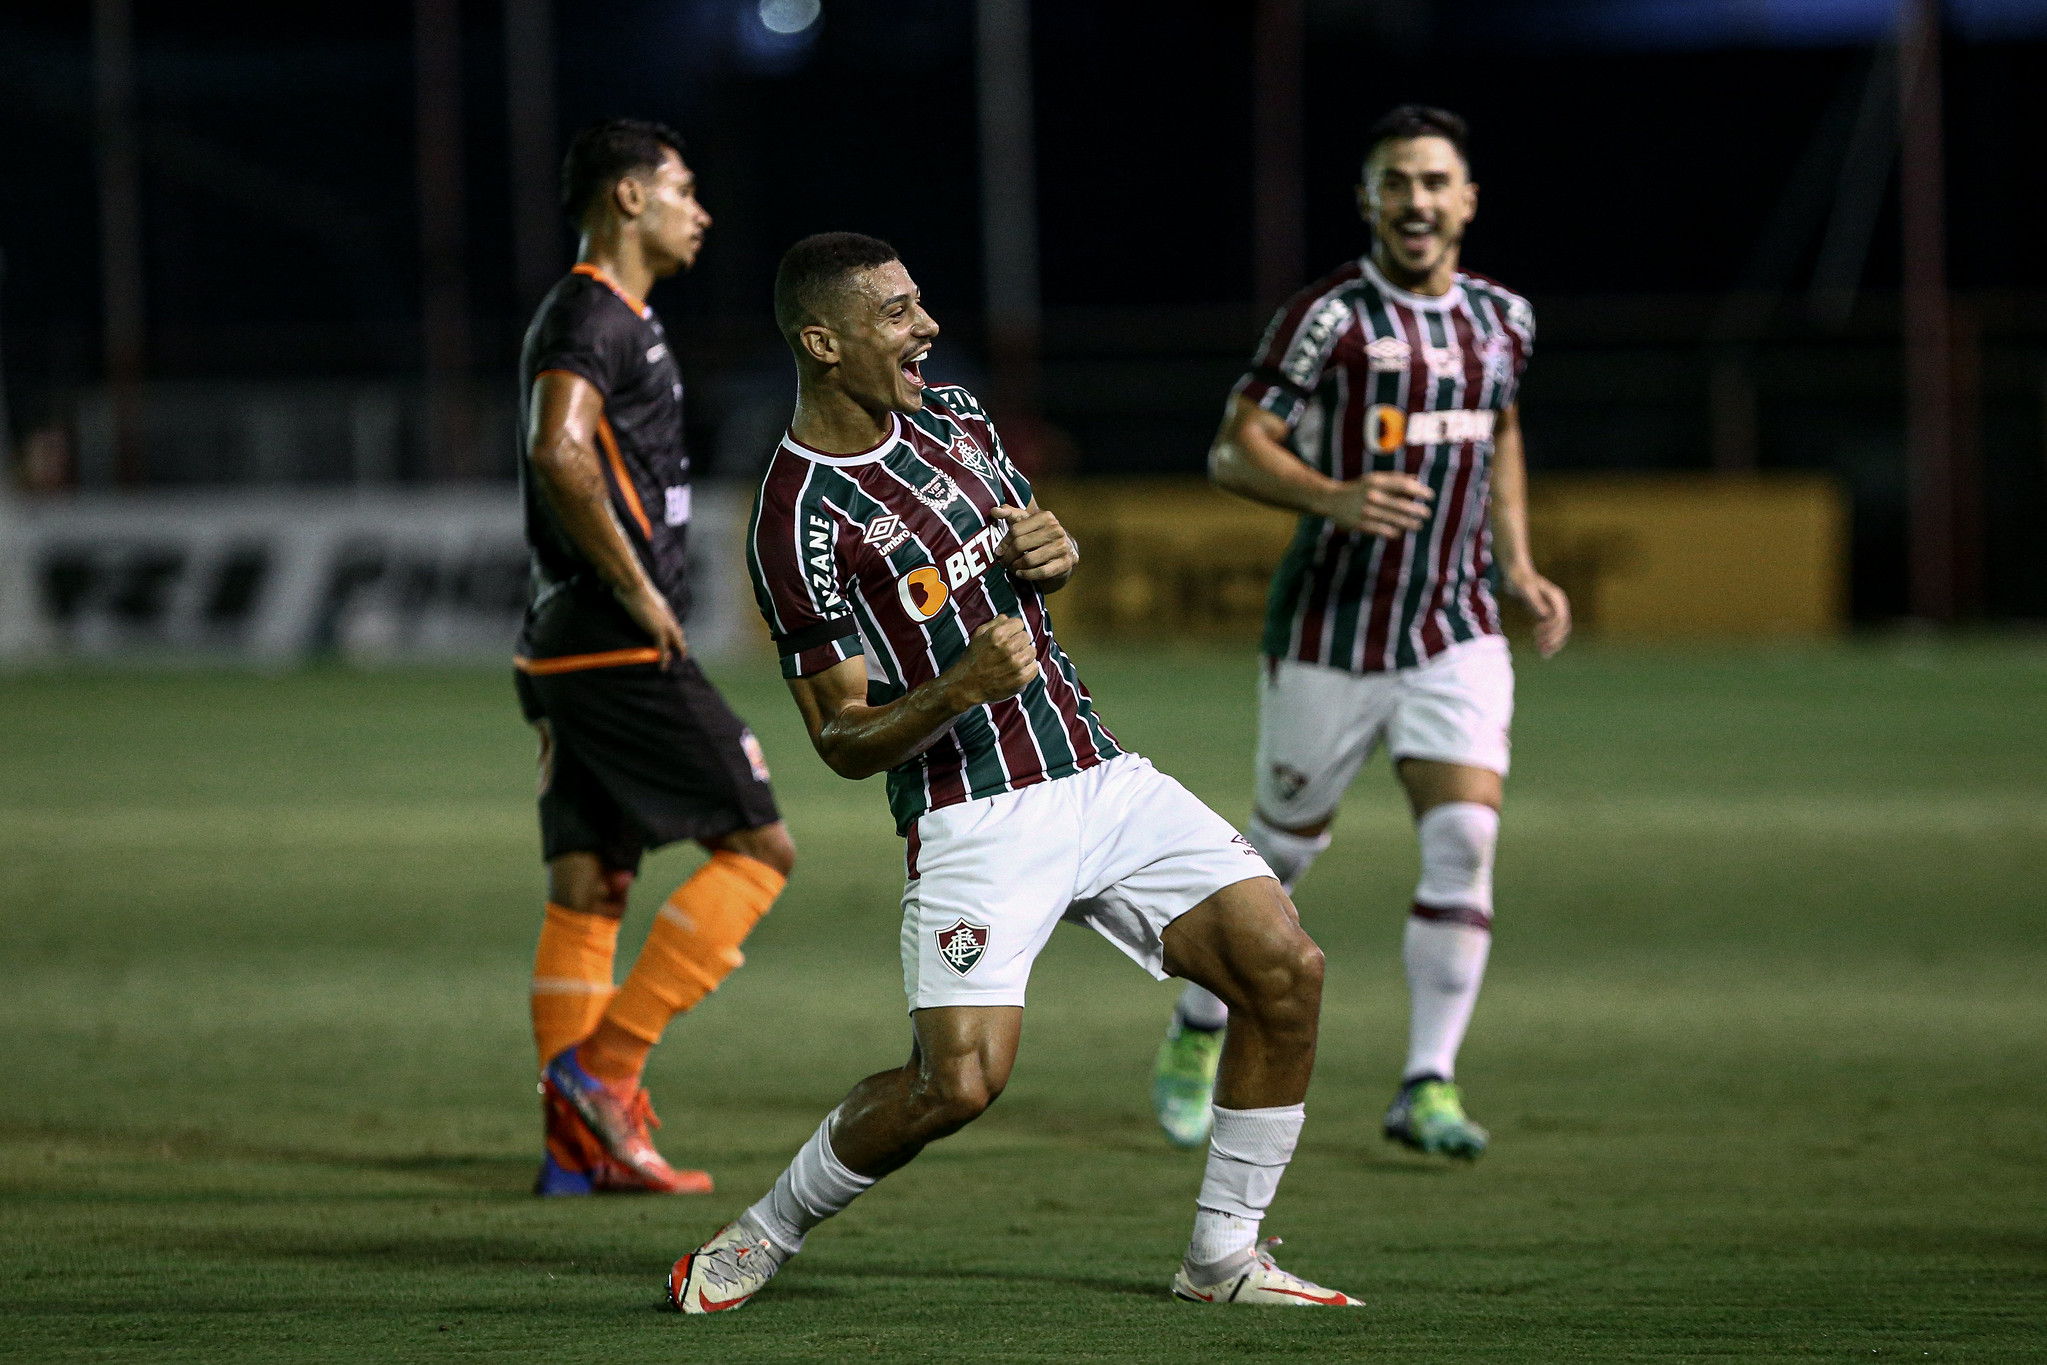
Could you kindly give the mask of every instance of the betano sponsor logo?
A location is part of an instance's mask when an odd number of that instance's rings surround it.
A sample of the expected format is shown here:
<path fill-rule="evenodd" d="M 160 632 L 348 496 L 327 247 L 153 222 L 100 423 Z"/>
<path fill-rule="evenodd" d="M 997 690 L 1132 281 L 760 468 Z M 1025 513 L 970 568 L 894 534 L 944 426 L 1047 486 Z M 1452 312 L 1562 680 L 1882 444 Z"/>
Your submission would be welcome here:
<path fill-rule="evenodd" d="M 1009 531 L 1007 523 L 994 523 L 987 526 L 963 543 L 961 549 L 946 559 L 942 569 L 936 564 L 921 564 L 898 579 L 898 598 L 906 613 L 917 622 L 931 621 L 946 605 L 952 592 L 984 573 L 997 561 L 997 550 Z"/>
<path fill-rule="evenodd" d="M 903 609 L 914 620 L 920 622 L 931 620 L 945 607 L 950 594 L 938 566 L 927 564 L 915 568 L 898 580 L 898 596 Z"/>
<path fill-rule="evenodd" d="M 1389 403 L 1372 406 L 1366 414 L 1364 436 L 1369 447 L 1381 453 L 1391 453 L 1403 447 L 1491 441 L 1498 414 L 1492 410 L 1453 410 L 1410 413 Z"/>

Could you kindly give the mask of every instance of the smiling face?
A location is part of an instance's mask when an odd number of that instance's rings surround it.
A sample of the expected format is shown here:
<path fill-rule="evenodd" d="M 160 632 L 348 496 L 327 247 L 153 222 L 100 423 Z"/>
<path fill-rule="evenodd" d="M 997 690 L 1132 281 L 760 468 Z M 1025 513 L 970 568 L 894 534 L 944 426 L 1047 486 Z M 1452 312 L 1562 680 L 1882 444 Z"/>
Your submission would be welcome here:
<path fill-rule="evenodd" d="M 1374 261 L 1397 284 L 1431 294 L 1446 292 L 1453 281 L 1464 231 L 1476 212 L 1477 186 L 1471 181 L 1463 158 L 1449 140 L 1435 135 L 1384 141 L 1374 148 L 1365 165 L 1365 181 L 1356 188 L 1360 212 L 1374 233 Z"/>
<path fill-rule="evenodd" d="M 712 217 L 697 198 L 697 179 L 676 151 L 667 149 L 660 165 L 651 172 L 641 172 L 618 182 L 619 205 L 637 224 L 648 262 L 660 277 L 694 266 Z"/>
<path fill-rule="evenodd" d="M 925 384 L 920 367 L 940 329 L 921 303 L 921 293 L 898 259 L 847 276 L 832 306 L 830 324 L 804 327 L 800 343 L 815 359 L 833 366 L 835 384 L 865 410 L 913 413 L 923 409 Z"/>

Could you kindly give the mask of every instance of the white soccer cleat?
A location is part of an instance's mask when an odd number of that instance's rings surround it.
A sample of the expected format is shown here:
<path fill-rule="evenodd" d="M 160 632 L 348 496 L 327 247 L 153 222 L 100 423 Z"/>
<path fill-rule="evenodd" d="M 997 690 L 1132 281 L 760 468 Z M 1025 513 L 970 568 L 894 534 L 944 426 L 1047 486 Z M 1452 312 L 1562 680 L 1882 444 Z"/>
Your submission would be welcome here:
<path fill-rule="evenodd" d="M 676 1262 L 667 1281 L 668 1298 L 673 1307 L 686 1314 L 700 1314 L 731 1310 L 743 1305 L 770 1280 L 787 1257 L 743 1218 L 728 1224 L 703 1245 Z"/>
<path fill-rule="evenodd" d="M 1281 1238 L 1273 1237 L 1214 1267 L 1204 1268 L 1202 1283 L 1197 1283 L 1184 1262 L 1173 1279 L 1172 1292 L 1176 1298 L 1195 1303 L 1295 1306 L 1365 1306 L 1364 1302 L 1308 1281 L 1276 1266 L 1270 1248 L 1281 1244 Z"/>

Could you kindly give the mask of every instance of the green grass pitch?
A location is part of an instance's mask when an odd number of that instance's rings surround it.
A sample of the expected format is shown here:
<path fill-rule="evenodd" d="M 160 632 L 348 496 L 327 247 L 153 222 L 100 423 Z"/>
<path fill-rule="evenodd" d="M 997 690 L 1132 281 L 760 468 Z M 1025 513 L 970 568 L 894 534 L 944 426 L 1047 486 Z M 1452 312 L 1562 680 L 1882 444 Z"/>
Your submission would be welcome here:
<path fill-rule="evenodd" d="M 54 1360 L 945 1361 L 2040 1359 L 2047 1338 L 2047 646 L 2023 642 L 1738 652 L 1577 650 L 1524 671 L 1500 865 L 1498 947 L 1459 1078 L 1496 1146 L 1475 1168 L 1449 1168 L 1388 1149 L 1376 1132 L 1405 1038 L 1397 947 L 1415 863 L 1410 830 L 1382 760 L 1365 772 L 1299 902 L 1331 961 L 1321 1054 L 1304 1141 L 1269 1222 L 1293 1268 L 1367 1299 L 1357 1313 L 1204 1310 L 1168 1299 L 1202 1159 L 1167 1149 L 1148 1115 L 1147 1066 L 1173 995 L 1088 934 L 1062 929 L 1038 967 L 1015 1084 L 991 1114 L 858 1201 L 745 1312 L 689 1321 L 656 1311 L 668 1263 L 754 1197 L 852 1080 L 906 1055 L 895 932 L 902 859 L 877 786 L 840 783 L 813 758 L 772 669 L 715 670 L 764 739 L 803 859 L 786 898 L 748 945 L 750 964 L 670 1034 L 650 1069 L 667 1151 L 715 1171 L 715 1197 L 537 1202 L 526 1194 L 539 1146 L 524 992 L 540 901 L 529 739 L 500 672 L 64 673 L 0 677 L 0 1037 L 0 1356 Z M 1112 727 L 1235 820 L 1248 799 L 1253 664 L 1243 655 L 1076 651 Z M 696 855 L 675 849 L 651 859 L 625 933 L 627 950 Z"/>

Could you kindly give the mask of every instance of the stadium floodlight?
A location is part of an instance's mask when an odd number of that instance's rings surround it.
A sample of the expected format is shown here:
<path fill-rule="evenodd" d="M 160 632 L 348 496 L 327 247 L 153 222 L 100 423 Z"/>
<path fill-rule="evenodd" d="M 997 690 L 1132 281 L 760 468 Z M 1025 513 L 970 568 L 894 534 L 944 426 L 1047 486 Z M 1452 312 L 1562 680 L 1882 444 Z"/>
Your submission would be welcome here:
<path fill-rule="evenodd" d="M 792 35 L 808 30 L 821 15 L 821 0 L 759 0 L 758 13 L 761 24 L 772 33 Z"/>

